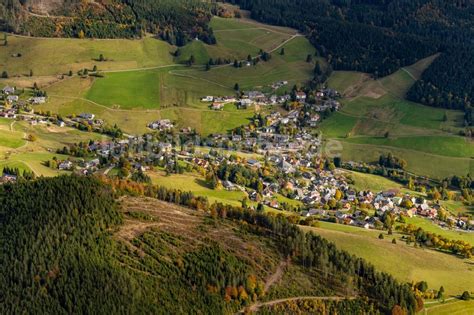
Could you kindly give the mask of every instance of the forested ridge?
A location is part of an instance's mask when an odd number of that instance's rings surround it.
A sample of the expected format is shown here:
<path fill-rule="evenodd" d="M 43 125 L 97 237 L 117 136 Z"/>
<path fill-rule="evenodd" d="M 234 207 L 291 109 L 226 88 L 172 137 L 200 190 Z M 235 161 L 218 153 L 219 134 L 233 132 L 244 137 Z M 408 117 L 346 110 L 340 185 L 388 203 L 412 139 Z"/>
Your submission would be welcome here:
<path fill-rule="evenodd" d="M 92 177 L 62 176 L 54 178 L 7 184 L 0 187 L 0 238 L 3 250 L 0 255 L 0 313 L 7 314 L 136 313 L 158 314 L 189 313 L 209 313 L 216 314 L 231 313 L 263 296 L 262 276 L 255 267 L 249 252 L 243 256 L 207 238 L 194 239 L 156 229 L 150 229 L 135 237 L 129 245 L 113 237 L 123 223 L 123 214 L 115 200 L 120 195 L 144 195 L 210 213 L 208 226 L 218 230 L 221 225 L 235 224 L 235 237 L 244 237 L 240 242 L 249 242 L 253 239 L 274 243 L 269 247 L 262 247 L 260 251 L 272 256 L 291 257 L 293 262 L 320 275 L 315 281 L 325 281 L 324 293 L 329 293 L 342 284 L 347 291 L 357 293 L 358 298 L 353 300 L 321 302 L 337 313 L 345 312 L 373 314 L 390 312 L 397 305 L 411 314 L 420 307 L 409 285 L 399 283 L 387 274 L 378 272 L 368 263 L 337 249 L 333 244 L 312 233 L 304 233 L 284 217 L 267 215 L 246 209 L 218 204 L 210 205 L 206 200 L 181 191 L 117 180 L 100 180 Z M 150 219 L 148 215 L 135 215 L 142 219 L 160 222 L 160 217 Z M 204 234 L 208 228 L 197 226 L 197 230 Z"/>
<path fill-rule="evenodd" d="M 326 1 L 304 0 L 228 0 L 250 11 L 253 18 L 268 23 L 293 27 L 305 32 L 323 57 L 326 57 L 335 70 L 353 70 L 371 73 L 376 77 L 384 76 L 437 52 L 442 52 L 440 56 L 423 75 L 422 80 L 415 84 L 408 94 L 410 100 L 433 106 L 460 109 L 469 108 L 472 102 L 474 86 L 474 68 L 473 64 L 474 46 L 474 3 L 469 0 L 450 1 L 446 0 L 330 0 Z"/>
<path fill-rule="evenodd" d="M 64 1 L 49 13 L 45 15 L 31 13 L 31 1 L 7 0 L 0 0 L 0 27 L 4 30 L 34 36 L 53 37 L 106 38 L 133 38 L 143 36 L 146 32 L 154 34 L 171 43 L 179 46 L 184 45 L 188 41 L 197 37 L 209 44 L 215 43 L 215 39 L 208 25 L 211 17 L 213 5 L 197 0 L 118 0 L 94 2 L 76 1 Z"/>

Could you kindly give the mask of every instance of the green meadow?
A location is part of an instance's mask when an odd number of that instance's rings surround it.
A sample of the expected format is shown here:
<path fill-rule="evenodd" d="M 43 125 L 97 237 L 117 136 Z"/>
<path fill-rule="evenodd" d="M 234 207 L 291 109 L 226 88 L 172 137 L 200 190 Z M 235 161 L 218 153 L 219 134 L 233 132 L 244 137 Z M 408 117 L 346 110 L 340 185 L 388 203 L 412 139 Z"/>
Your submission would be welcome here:
<path fill-rule="evenodd" d="M 445 156 L 427 153 L 422 151 L 393 147 L 389 147 L 374 145 L 347 142 L 343 139 L 339 139 L 342 145 L 342 157 L 344 161 L 360 161 L 370 163 L 378 161 L 380 155 L 391 153 L 396 156 L 401 157 L 407 161 L 407 170 L 417 174 L 431 177 L 437 179 L 441 179 L 454 175 L 452 174 L 465 175 L 474 171 L 474 161 L 469 158 L 462 158 Z"/>
<path fill-rule="evenodd" d="M 435 233 L 442 236 L 452 240 L 461 240 L 469 243 L 474 246 L 474 235 L 473 233 L 451 230 L 442 228 L 437 225 L 432 223 L 431 220 L 425 218 L 419 217 L 413 217 L 411 218 L 407 218 L 407 223 L 415 225 L 419 227 L 428 232 Z"/>
<path fill-rule="evenodd" d="M 115 70 L 162 66 L 174 63 L 171 53 L 176 49 L 165 42 L 151 38 L 133 40 L 121 39 L 106 40 L 88 39 L 71 39 L 53 38 L 49 39 L 8 36 L 8 46 L 2 48 L 0 52 L 0 64 L 11 76 L 27 74 L 32 70 L 35 76 L 55 75 L 66 73 L 70 70 L 77 71 L 84 68 L 92 69 L 95 64 L 101 70 Z M 103 62 L 95 61 L 101 53 L 107 60 Z M 21 53 L 21 57 L 12 57 L 12 54 Z"/>
<path fill-rule="evenodd" d="M 430 288 L 437 289 L 443 285 L 447 295 L 457 295 L 466 290 L 474 291 L 474 270 L 472 266 L 472 261 L 460 258 L 447 254 L 427 249 L 415 248 L 400 240 L 401 235 L 396 233 L 392 236 L 386 234 L 383 240 L 378 239 L 379 231 L 373 231 L 344 225 L 321 222 L 319 228 L 302 227 L 307 231 L 311 231 L 333 242 L 340 248 L 365 259 L 370 262 L 378 269 L 389 273 L 399 280 L 408 282 L 426 280 Z M 392 244 L 392 237 L 397 239 L 397 244 Z"/>
<path fill-rule="evenodd" d="M 105 78 L 99 78 L 95 80 L 93 86 L 86 94 L 86 98 L 102 105 L 114 108 L 127 109 L 136 108 L 147 109 L 158 108 L 160 99 L 160 71 L 154 70 L 146 71 L 133 71 L 127 72 L 107 73 Z"/>
<path fill-rule="evenodd" d="M 379 154 L 385 154 L 389 152 L 408 161 L 408 170 L 421 175 L 425 175 L 436 178 L 441 178 L 455 174 L 460 175 L 465 175 L 474 171 L 474 163 L 471 159 L 474 155 L 474 147 L 470 141 L 457 135 L 462 128 L 463 112 L 426 106 L 408 101 L 404 99 L 406 92 L 426 68 L 436 57 L 435 55 L 424 59 L 411 66 L 403 68 L 391 75 L 375 80 L 364 73 L 335 71 L 328 81 L 328 85 L 341 91 L 345 96 L 341 101 L 343 106 L 340 111 L 321 123 L 320 127 L 325 139 L 338 139 L 343 146 L 342 159 L 347 160 L 370 162 L 377 162 Z"/>
<path fill-rule="evenodd" d="M 366 144 L 378 146 L 382 146 L 397 147 L 406 149 L 419 150 L 425 152 L 443 156 L 458 157 L 462 157 L 469 158 L 474 156 L 474 147 L 470 141 L 462 137 L 450 136 L 407 136 L 405 137 L 391 138 L 377 137 L 356 137 L 348 139 L 346 141 L 359 144 Z"/>

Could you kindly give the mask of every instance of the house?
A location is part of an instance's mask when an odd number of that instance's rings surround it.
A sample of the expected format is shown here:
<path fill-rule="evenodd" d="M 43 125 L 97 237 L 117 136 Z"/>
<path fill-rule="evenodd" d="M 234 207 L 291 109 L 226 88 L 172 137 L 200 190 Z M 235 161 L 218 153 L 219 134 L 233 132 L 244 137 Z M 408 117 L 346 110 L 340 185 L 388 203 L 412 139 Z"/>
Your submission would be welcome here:
<path fill-rule="evenodd" d="M 149 128 L 155 130 L 168 130 L 173 128 L 173 123 L 168 119 L 164 119 L 162 120 L 158 120 L 153 122 L 148 125 Z"/>
<path fill-rule="evenodd" d="M 29 101 L 30 103 L 35 105 L 40 104 L 44 104 L 46 101 L 46 97 L 33 97 L 29 99 Z"/>
<path fill-rule="evenodd" d="M 99 166 L 100 162 L 99 159 L 94 159 L 90 161 L 85 163 L 85 168 L 88 169 L 93 168 Z"/>
<path fill-rule="evenodd" d="M 280 206 L 277 200 L 271 200 L 268 205 L 270 207 L 275 209 L 279 209 L 280 207 Z"/>
<path fill-rule="evenodd" d="M 59 167 L 59 170 L 71 170 L 73 166 L 73 163 L 71 161 L 67 160 L 62 162 L 61 162 L 58 167 Z"/>
<path fill-rule="evenodd" d="M 253 101 L 250 99 L 240 99 L 238 102 L 238 108 L 246 109 L 247 108 L 253 104 Z"/>
<path fill-rule="evenodd" d="M 233 142 L 240 142 L 242 140 L 242 136 L 240 135 L 233 135 L 231 139 L 232 139 Z"/>
<path fill-rule="evenodd" d="M 224 106 L 224 104 L 220 103 L 218 103 L 214 102 L 210 107 L 212 108 L 210 109 L 217 110 L 222 110 Z"/>
<path fill-rule="evenodd" d="M 295 171 L 292 165 L 289 163 L 283 160 L 278 165 L 281 170 L 286 173 L 291 173 Z"/>
<path fill-rule="evenodd" d="M 260 168 L 259 167 L 261 166 L 260 162 L 254 159 L 249 159 L 247 162 L 249 166 L 254 167 Z"/>
<path fill-rule="evenodd" d="M 312 127 L 315 127 L 319 121 L 320 120 L 320 116 L 317 114 L 313 114 L 315 115 L 312 115 L 309 121 L 309 125 Z"/>
<path fill-rule="evenodd" d="M 3 94 L 7 95 L 15 93 L 15 89 L 16 91 L 15 87 L 5 86 L 2 90 Z"/>
<path fill-rule="evenodd" d="M 213 102 L 214 98 L 213 96 L 206 96 L 200 99 L 202 100 L 200 101 L 205 102 Z"/>
<path fill-rule="evenodd" d="M 227 180 L 223 181 L 222 180 L 222 184 L 224 188 L 225 189 L 231 191 L 229 190 L 233 190 L 235 189 L 235 185 L 231 182 Z"/>
<path fill-rule="evenodd" d="M 19 96 L 17 95 L 8 95 L 6 99 L 8 103 L 13 103 L 18 101 L 19 100 Z"/>
<path fill-rule="evenodd" d="M 93 120 L 95 117 L 95 115 L 90 113 L 82 113 L 77 117 L 79 117 L 86 120 Z"/>
<path fill-rule="evenodd" d="M 160 142 L 158 146 L 160 151 L 163 152 L 168 153 L 172 151 L 172 145 L 169 143 Z"/>
<path fill-rule="evenodd" d="M 299 101 L 305 101 L 306 99 L 306 93 L 301 91 L 300 91 L 296 93 L 296 99 Z"/>

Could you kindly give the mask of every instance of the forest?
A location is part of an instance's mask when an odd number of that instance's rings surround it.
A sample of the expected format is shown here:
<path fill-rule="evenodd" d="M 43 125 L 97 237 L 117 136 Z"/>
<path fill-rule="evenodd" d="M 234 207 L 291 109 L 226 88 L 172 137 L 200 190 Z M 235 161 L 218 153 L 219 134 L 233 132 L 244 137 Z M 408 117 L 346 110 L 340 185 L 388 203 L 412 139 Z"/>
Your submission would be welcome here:
<path fill-rule="evenodd" d="M 334 70 L 352 70 L 370 73 L 375 77 L 385 76 L 424 57 L 440 52 L 440 56 L 423 75 L 422 80 L 413 86 L 408 95 L 409 99 L 432 106 L 461 109 L 466 108 L 466 122 L 472 123 L 470 107 L 474 88 L 474 68 L 473 64 L 474 46 L 474 7 L 471 0 L 454 1 L 442 0 L 335 0 L 322 1 L 302 0 L 229 0 L 228 2 L 239 4 L 243 8 L 251 11 L 252 17 L 265 23 L 294 27 L 306 34 L 322 56 L 327 58 Z"/>
<path fill-rule="evenodd" d="M 272 242 L 282 257 L 290 257 L 294 263 L 318 273 L 329 289 L 335 283 L 344 284 L 345 290 L 356 292 L 359 298 L 341 301 L 341 305 L 328 302 L 327 308 L 367 313 L 387 313 L 397 308 L 412 314 L 422 306 L 422 302 L 416 298 L 409 285 L 398 283 L 392 276 L 377 271 L 365 261 L 337 249 L 335 245 L 311 233 L 304 233 L 285 217 L 265 214 L 244 208 L 216 204 L 210 205 L 207 200 L 185 192 L 123 180 L 78 176 L 62 176 L 48 179 L 43 178 L 0 186 L 0 237 L 3 249 L 0 255 L 0 312 L 4 314 L 139 313 L 210 313 L 214 314 L 233 313 L 262 294 L 262 284 L 256 271 L 250 261 L 237 257 L 230 249 L 225 249 L 216 241 L 209 240 L 194 247 L 180 236 L 156 229 L 150 229 L 130 241 L 142 249 L 137 252 L 111 235 L 124 223 L 124 214 L 115 198 L 126 195 L 146 196 L 186 206 L 191 209 L 205 211 L 215 228 L 222 224 L 234 224 L 237 230 L 245 231 L 245 240 L 251 235 Z M 135 214 L 145 221 L 149 216 Z"/>
<path fill-rule="evenodd" d="M 95 2 L 90 2 L 74 0 L 60 4 L 49 16 L 38 15 L 29 13 L 28 1 L 10 0 L 0 0 L 0 7 L 4 10 L 0 15 L 0 30 L 15 32 L 32 36 L 51 37 L 100 38 L 135 38 L 140 37 L 147 33 L 151 33 L 177 46 L 183 46 L 190 40 L 197 37 L 208 44 L 215 44 L 215 39 L 212 31 L 208 26 L 214 6 L 197 0 L 160 0 L 156 1 L 150 0 L 140 0 L 136 1 L 124 0 L 119 0 Z"/>
<path fill-rule="evenodd" d="M 421 79 L 417 81 L 407 94 L 407 99 L 417 102 L 436 107 L 463 110 L 465 111 L 465 126 L 472 126 L 472 103 L 474 99 L 474 47 L 465 47 L 463 48 L 454 48 L 442 53 L 422 75 Z"/>

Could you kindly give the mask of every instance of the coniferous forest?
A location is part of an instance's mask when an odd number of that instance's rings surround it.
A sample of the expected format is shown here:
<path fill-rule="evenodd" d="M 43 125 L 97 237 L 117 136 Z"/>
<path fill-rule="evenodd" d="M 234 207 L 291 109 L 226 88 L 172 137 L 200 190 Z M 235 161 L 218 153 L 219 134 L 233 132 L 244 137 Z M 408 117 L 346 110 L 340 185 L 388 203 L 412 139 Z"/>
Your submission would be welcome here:
<path fill-rule="evenodd" d="M 428 105 L 446 108 L 466 109 L 466 119 L 468 123 L 472 122 L 470 112 L 474 88 L 474 41 L 474 4 L 468 0 L 454 1 L 440 0 L 334 0 L 324 1 L 300 0 L 229 0 L 245 9 L 250 10 L 253 18 L 268 23 L 296 28 L 307 34 L 322 56 L 326 57 L 335 70 L 352 70 L 370 73 L 376 77 L 385 76 L 424 57 L 440 52 L 440 56 L 423 75 L 421 80 L 413 86 L 408 95 L 408 99 Z"/>
<path fill-rule="evenodd" d="M 150 314 L 201 313 L 216 314 L 233 313 L 262 296 L 262 281 L 251 259 L 240 257 L 215 240 L 203 239 L 194 247 L 181 236 L 150 228 L 130 241 L 140 250 L 131 250 L 130 246 L 114 237 L 114 233 L 124 224 L 123 213 L 115 198 L 126 195 L 145 196 L 185 206 L 212 220 L 211 226 L 216 229 L 221 225 L 233 225 L 244 243 L 251 239 L 266 240 L 274 245 L 261 249 L 268 252 L 272 248 L 306 270 L 312 270 L 319 275 L 317 281 L 325 283 L 325 292 L 331 292 L 335 283 L 343 284 L 346 289 L 355 292 L 356 298 L 339 302 L 328 301 L 326 307 L 337 312 L 364 313 L 368 314 L 389 313 L 393 309 L 399 308 L 411 314 L 422 307 L 407 284 L 401 284 L 389 275 L 377 271 L 365 261 L 339 250 L 331 243 L 312 233 L 305 233 L 282 216 L 269 215 L 237 207 L 215 204 L 211 205 L 205 200 L 189 193 L 119 180 L 108 180 L 91 177 L 63 176 L 54 178 L 7 184 L 0 187 L 0 238 L 2 242 L 2 251 L 0 255 L 0 314 L 60 314 L 83 313 L 91 314 L 144 313 Z M 134 214 L 142 220 L 149 220 L 149 216 Z"/>
<path fill-rule="evenodd" d="M 33 36 L 50 37 L 105 38 L 135 38 L 143 36 L 146 32 L 154 34 L 171 43 L 180 46 L 197 37 L 209 44 L 215 44 L 215 39 L 211 29 L 208 26 L 211 16 L 213 6 L 198 0 L 118 0 L 97 2 L 75 1 L 58 1 L 59 5 L 47 16 L 29 13 L 30 1 L 8 0 L 0 0 L 0 30 L 10 31 Z"/>

